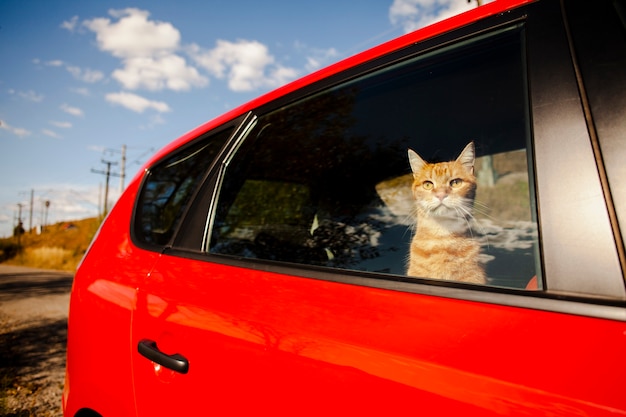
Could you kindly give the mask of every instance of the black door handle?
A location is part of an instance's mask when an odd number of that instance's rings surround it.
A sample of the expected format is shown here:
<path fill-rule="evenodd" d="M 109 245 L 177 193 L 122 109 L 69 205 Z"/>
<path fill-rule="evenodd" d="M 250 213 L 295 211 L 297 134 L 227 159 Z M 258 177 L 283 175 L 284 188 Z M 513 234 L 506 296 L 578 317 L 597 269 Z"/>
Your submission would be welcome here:
<path fill-rule="evenodd" d="M 174 371 L 185 375 L 189 369 L 189 365 L 188 360 L 179 354 L 168 355 L 160 351 L 157 346 L 156 342 L 149 340 L 141 340 L 138 344 L 138 352 L 143 356 L 154 362 Z"/>

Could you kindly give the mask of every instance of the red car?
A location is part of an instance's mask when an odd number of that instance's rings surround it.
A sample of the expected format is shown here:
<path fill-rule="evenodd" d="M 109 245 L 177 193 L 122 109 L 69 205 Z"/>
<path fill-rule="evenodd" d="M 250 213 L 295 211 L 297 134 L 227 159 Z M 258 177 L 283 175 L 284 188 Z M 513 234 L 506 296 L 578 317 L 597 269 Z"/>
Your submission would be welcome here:
<path fill-rule="evenodd" d="M 613 416 L 626 414 L 626 259 L 622 234 L 626 220 L 626 4 L 622 1 L 499 0 L 376 47 L 276 90 L 199 127 L 160 151 L 136 176 L 108 216 L 78 270 L 71 295 L 64 402 L 64 416 L 411 415 Z M 430 191 L 439 200 L 435 209 L 424 208 Z"/>

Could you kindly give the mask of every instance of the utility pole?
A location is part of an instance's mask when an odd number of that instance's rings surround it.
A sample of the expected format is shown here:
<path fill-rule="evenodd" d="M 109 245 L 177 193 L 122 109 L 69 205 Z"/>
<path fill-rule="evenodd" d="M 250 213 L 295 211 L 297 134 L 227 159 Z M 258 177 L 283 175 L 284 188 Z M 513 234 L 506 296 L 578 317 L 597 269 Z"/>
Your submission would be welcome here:
<path fill-rule="evenodd" d="M 32 221 L 33 217 L 34 199 L 34 189 L 31 189 L 30 198 L 29 218 L 29 233 L 31 233 L 32 235 L 33 229 Z"/>
<path fill-rule="evenodd" d="M 19 203 L 17 204 L 18 208 L 17 228 L 18 232 L 17 231 L 18 237 L 21 233 L 22 227 L 23 227 L 22 218 L 22 209 L 23 205 L 22 203 Z M 18 241 L 19 243 L 19 238 Z"/>
<path fill-rule="evenodd" d="M 21 265 L 22 261 L 22 253 L 21 240 L 21 236 L 23 233 L 23 226 L 21 217 L 22 213 L 22 204 L 18 202 L 18 222 L 17 226 L 14 230 L 14 235 L 16 236 L 17 240 L 17 249 L 19 257 L 19 262 Z"/>
<path fill-rule="evenodd" d="M 28 229 L 27 229 L 31 234 L 33 230 L 33 226 L 32 222 L 33 220 L 34 200 L 34 189 L 30 189 L 29 210 L 29 218 Z M 27 194 L 27 192 L 21 192 L 18 194 Z"/>
<path fill-rule="evenodd" d="M 50 200 L 45 200 L 43 203 L 43 208 L 45 208 L 45 213 L 43 221 L 42 229 L 42 233 L 44 230 L 47 226 L 48 220 L 48 216 L 49 208 L 51 203 Z"/>
<path fill-rule="evenodd" d="M 117 162 L 109 161 L 103 159 L 100 161 L 106 165 L 106 171 L 91 170 L 93 173 L 104 174 L 106 178 L 105 179 L 105 188 L 103 208 L 103 218 L 108 212 L 108 192 L 109 188 L 110 176 L 119 176 L 119 174 L 113 173 L 111 171 L 111 165 L 117 165 Z"/>
<path fill-rule="evenodd" d="M 125 177 L 126 155 L 126 145 L 122 145 L 121 153 L 120 174 L 120 195 L 122 194 L 124 190 L 125 181 Z"/>

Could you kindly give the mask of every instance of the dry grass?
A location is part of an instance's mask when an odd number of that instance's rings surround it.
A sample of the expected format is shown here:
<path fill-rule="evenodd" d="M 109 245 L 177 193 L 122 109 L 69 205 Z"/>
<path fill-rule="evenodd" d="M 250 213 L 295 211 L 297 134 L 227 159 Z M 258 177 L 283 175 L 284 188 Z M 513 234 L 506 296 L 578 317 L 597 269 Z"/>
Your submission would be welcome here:
<path fill-rule="evenodd" d="M 64 222 L 48 226 L 41 234 L 37 234 L 33 231 L 28 231 L 21 236 L 19 243 L 21 250 L 17 255 L 3 262 L 12 265 L 19 265 L 47 269 L 74 271 L 82 258 L 98 228 L 100 221 L 95 218 L 81 220 Z M 17 237 L 0 239 L 0 246 L 17 245 Z"/>
<path fill-rule="evenodd" d="M 70 250 L 65 249 L 58 247 L 54 247 L 42 246 L 44 247 L 30 248 L 26 248 L 22 254 L 20 255 L 22 264 L 31 267 L 44 269 L 72 270 L 76 268 L 77 264 L 76 258 Z"/>

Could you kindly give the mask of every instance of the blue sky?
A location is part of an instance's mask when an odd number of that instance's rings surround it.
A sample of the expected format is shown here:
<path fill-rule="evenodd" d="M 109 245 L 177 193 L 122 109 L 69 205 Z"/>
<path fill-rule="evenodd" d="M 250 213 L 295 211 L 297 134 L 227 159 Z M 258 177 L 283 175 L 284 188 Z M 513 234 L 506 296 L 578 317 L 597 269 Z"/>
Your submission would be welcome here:
<path fill-rule="evenodd" d="M 318 0 L 314 2 L 228 0 L 157 2 L 142 0 L 81 1 L 77 0 L 0 0 L 0 191 L 0 236 L 9 236 L 18 216 L 20 203 L 25 227 L 30 226 L 31 192 L 33 196 L 32 225 L 40 224 L 45 216 L 44 203 L 49 200 L 47 223 L 97 216 L 102 204 L 105 176 L 91 171 L 106 169 L 103 160 L 115 162 L 111 172 L 119 173 L 122 146 L 126 146 L 126 184 L 151 154 L 189 130 L 259 95 L 322 67 L 432 22 L 476 6 L 464 0 Z M 110 200 L 114 201 L 121 189 L 120 177 L 111 177 Z"/>

